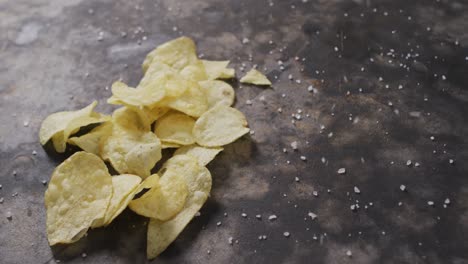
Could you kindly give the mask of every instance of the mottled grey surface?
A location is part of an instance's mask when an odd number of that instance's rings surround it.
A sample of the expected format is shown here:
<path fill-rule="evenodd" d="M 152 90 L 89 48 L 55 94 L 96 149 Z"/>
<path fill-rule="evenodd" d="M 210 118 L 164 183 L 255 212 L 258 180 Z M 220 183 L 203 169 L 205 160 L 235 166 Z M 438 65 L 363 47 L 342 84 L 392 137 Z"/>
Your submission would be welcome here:
<path fill-rule="evenodd" d="M 72 245 L 49 248 L 45 234 L 44 186 L 41 181 L 48 180 L 53 169 L 66 155 L 47 154 L 38 142 L 37 134 L 41 121 L 51 112 L 81 108 L 97 98 L 100 102 L 98 110 L 109 113 L 114 109 L 104 103 L 110 92 L 106 87 L 119 78 L 133 85 L 142 77 L 140 65 L 146 53 L 162 42 L 185 34 L 197 42 L 200 52 L 210 59 L 230 58 L 240 76 L 243 62 L 247 70 L 255 63 L 274 81 L 273 89 L 234 84 L 237 92 L 237 105 L 246 115 L 254 134 L 230 145 L 210 166 L 214 180 L 212 195 L 202 210 L 171 247 L 152 263 L 468 263 L 468 88 L 468 2 L 458 0 L 404 0 L 228 1 L 162 1 L 0 0 L 0 185 L 0 263 L 53 263 L 55 259 L 65 263 L 145 263 L 146 220 L 126 210 L 110 227 L 90 231 L 87 237 Z M 290 143 L 298 141 L 298 151 L 292 151 Z M 290 115 L 300 110 L 301 119 L 297 120 Z M 346 174 L 340 176 L 336 170 L 346 167 Z M 267 220 L 272 213 L 279 218 L 275 221 Z M 353 212 L 349 206 L 357 204 L 360 208 Z M 311 220 L 309 212 L 317 214 L 317 219 Z M 360 189 L 360 195 L 353 192 L 354 185 Z M 267 240 L 258 240 L 259 235 L 267 235 Z M 399 191 L 402 184 L 406 186 L 406 192 Z M 228 238 L 233 237 L 234 245 L 229 245 Z M 445 198 L 451 203 L 444 209 Z M 312 84 L 315 92 L 307 91 Z"/>

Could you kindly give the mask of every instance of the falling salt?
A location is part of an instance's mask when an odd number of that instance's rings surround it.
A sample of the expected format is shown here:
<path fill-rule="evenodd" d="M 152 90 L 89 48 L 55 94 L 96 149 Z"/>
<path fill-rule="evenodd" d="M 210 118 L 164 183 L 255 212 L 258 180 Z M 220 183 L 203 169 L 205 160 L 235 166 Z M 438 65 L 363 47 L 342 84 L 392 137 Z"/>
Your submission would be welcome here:
<path fill-rule="evenodd" d="M 361 191 L 360 190 L 357 186 L 354 186 L 354 191 L 356 194 L 360 194 Z"/>
<path fill-rule="evenodd" d="M 308 214 L 309 218 L 310 216 L 312 220 L 314 220 L 318 217 L 317 216 L 315 213 L 311 212 L 309 212 Z"/>
<path fill-rule="evenodd" d="M 290 145 L 293 150 L 297 150 L 298 148 L 298 142 L 297 141 L 293 141 Z"/>

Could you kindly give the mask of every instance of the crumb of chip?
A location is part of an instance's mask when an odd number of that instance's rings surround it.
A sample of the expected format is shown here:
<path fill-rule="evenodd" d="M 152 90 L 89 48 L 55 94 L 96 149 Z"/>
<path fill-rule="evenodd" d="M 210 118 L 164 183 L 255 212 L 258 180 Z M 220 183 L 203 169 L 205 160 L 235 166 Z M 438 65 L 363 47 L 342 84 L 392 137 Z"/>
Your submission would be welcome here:
<path fill-rule="evenodd" d="M 246 83 L 258 85 L 266 85 L 270 86 L 272 84 L 267 78 L 267 77 L 257 70 L 256 69 L 252 69 L 248 72 L 247 72 L 245 76 L 240 79 L 241 84 L 242 83 Z"/>

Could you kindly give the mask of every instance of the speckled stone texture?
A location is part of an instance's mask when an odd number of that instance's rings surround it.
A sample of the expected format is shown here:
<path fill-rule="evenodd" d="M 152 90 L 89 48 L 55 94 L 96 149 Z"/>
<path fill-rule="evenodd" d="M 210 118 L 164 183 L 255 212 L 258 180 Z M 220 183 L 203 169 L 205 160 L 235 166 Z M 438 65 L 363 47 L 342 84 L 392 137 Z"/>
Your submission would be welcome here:
<path fill-rule="evenodd" d="M 44 180 L 48 180 L 52 171 L 67 155 L 48 153 L 39 145 L 37 133 L 41 122 L 51 112 L 81 108 L 95 99 L 99 100 L 98 110 L 109 114 L 114 107 L 105 104 L 110 84 L 120 78 L 133 86 L 142 77 L 141 64 L 147 52 L 163 42 L 182 35 L 193 37 L 205 59 L 230 59 L 239 77 L 255 63 L 274 82 L 272 89 L 233 83 L 237 93 L 236 107 L 245 113 L 254 133 L 228 146 L 209 167 L 214 179 L 212 197 L 172 246 L 152 263 L 454 263 L 468 263 L 468 89 L 468 2 L 459 0 L 391 0 L 227 1 L 73 0 L 0 1 L 0 197 L 0 263 L 94 263 L 146 263 L 146 220 L 127 210 L 109 227 L 90 231 L 87 237 L 72 245 L 49 248 L 45 233 Z M 338 168 L 346 168 L 346 174 L 337 174 Z M 298 142 L 298 149 L 293 151 L 290 144 Z M 274 222 L 267 219 L 273 214 L 278 217 Z M 310 219 L 309 211 L 317 215 L 315 220 Z"/>

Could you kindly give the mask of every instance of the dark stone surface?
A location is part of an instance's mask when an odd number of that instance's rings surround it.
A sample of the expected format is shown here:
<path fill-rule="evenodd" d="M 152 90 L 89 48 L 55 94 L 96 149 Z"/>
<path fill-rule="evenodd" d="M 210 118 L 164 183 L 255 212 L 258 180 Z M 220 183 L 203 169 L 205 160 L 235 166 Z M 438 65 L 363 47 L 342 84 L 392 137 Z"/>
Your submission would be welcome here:
<path fill-rule="evenodd" d="M 0 185 L 0 196 L 5 200 L 0 205 L 0 263 L 53 263 L 55 258 L 63 263 L 145 263 L 145 246 L 146 220 L 127 210 L 108 228 L 90 231 L 87 237 L 72 245 L 49 248 L 45 234 L 44 186 L 41 181 L 48 180 L 53 169 L 66 155 L 47 154 L 38 142 L 37 134 L 41 121 L 52 112 L 83 107 L 94 99 L 100 99 L 98 110 L 109 113 L 113 108 L 104 103 L 110 92 L 106 87 L 119 78 L 134 85 L 141 77 L 141 63 L 146 53 L 160 43 L 181 35 L 191 36 L 197 43 L 200 52 L 210 59 L 230 58 L 240 77 L 242 62 L 248 70 L 255 63 L 275 82 L 272 89 L 234 84 L 237 92 L 237 107 L 246 114 L 254 134 L 231 145 L 209 166 L 214 179 L 212 194 L 198 218 L 194 219 L 173 245 L 154 262 L 161 263 L 468 263 L 468 105 L 468 3 L 464 1 L 341 0 L 293 1 L 242 1 L 146 1 L 17 0 L 0 2 Z M 291 114 L 303 110 L 302 118 L 293 124 Z M 294 140 L 299 143 L 299 151 L 292 151 L 290 145 Z M 346 168 L 346 175 L 336 174 L 340 167 Z M 349 209 L 352 204 L 360 204 L 355 213 Z M 318 219 L 311 221 L 309 212 L 317 213 Z M 275 222 L 267 219 L 272 213 L 279 217 Z M 402 183 L 408 188 L 405 193 L 398 189 Z M 307 92 L 307 87 L 312 84 L 316 93 Z M 229 236 L 239 242 L 229 246 Z M 361 194 L 354 194 L 353 186 L 360 188 Z M 447 197 L 451 202 L 446 208 L 442 207 Z M 279 60 L 283 61 L 285 70 L 280 71 Z M 259 235 L 267 235 L 267 240 L 258 240 Z M 103 41 L 98 41 L 99 32 L 103 32 Z M 353 253 L 351 258 L 346 256 L 347 249 Z M 242 44 L 243 38 L 248 38 L 250 43 Z M 291 237 L 282 236 L 287 230 Z M 6 218 L 10 211 L 12 220 Z"/>

